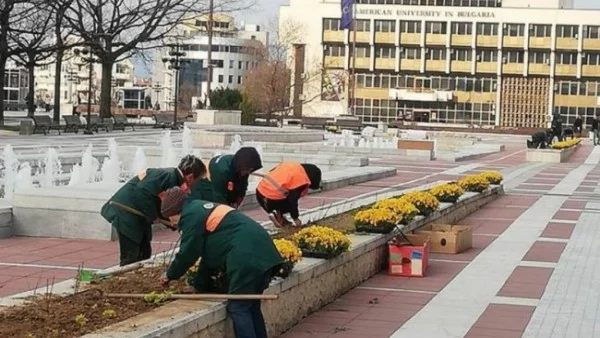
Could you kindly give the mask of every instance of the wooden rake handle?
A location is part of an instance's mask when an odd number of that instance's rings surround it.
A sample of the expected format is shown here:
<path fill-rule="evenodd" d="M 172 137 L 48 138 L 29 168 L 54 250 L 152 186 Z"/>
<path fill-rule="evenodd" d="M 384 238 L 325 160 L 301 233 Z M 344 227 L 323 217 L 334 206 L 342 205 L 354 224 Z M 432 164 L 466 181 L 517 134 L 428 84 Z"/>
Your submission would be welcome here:
<path fill-rule="evenodd" d="M 278 295 L 268 294 L 174 294 L 169 297 L 169 299 L 200 300 L 274 300 L 278 299 Z M 110 293 L 103 296 L 110 298 L 128 298 L 143 299 L 147 294 L 126 294 Z"/>

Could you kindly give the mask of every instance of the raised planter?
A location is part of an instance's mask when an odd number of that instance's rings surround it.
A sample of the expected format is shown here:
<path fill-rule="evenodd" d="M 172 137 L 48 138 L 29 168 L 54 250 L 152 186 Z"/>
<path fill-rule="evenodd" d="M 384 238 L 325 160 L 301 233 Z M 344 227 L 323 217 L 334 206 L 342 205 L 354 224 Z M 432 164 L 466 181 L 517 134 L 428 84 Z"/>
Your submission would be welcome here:
<path fill-rule="evenodd" d="M 557 149 L 527 149 L 526 157 L 526 161 L 531 162 L 559 163 L 566 162 L 572 156 L 574 152 L 578 149 L 579 145 L 577 145 L 564 149 L 559 150 Z"/>
<path fill-rule="evenodd" d="M 268 301 L 263 303 L 263 309 L 270 336 L 277 336 L 294 326 L 304 317 L 336 299 L 343 294 L 379 272 L 384 266 L 387 257 L 386 244 L 392 235 L 351 235 L 352 244 L 349 252 L 330 260 L 304 258 L 294 269 L 288 278 L 274 282 L 265 293 L 280 294 L 278 301 Z M 84 336 L 88 338 L 111 337 L 127 338 L 166 337 L 172 338 L 191 337 L 197 338 L 206 337 L 234 337 L 225 309 L 225 303 L 221 302 L 210 303 L 205 302 L 176 301 L 149 312 L 129 319 L 91 334 Z M 404 232 L 412 231 L 432 222 L 451 224 L 463 218 L 503 193 L 503 186 L 494 186 L 483 194 L 467 193 L 455 204 L 443 203 L 440 209 L 426 218 L 420 217 L 405 227 Z M 320 219 L 349 211 L 381 199 L 400 195 L 410 191 L 427 189 L 427 186 L 403 191 L 390 190 L 384 193 L 368 194 L 314 210 L 303 218 Z"/>

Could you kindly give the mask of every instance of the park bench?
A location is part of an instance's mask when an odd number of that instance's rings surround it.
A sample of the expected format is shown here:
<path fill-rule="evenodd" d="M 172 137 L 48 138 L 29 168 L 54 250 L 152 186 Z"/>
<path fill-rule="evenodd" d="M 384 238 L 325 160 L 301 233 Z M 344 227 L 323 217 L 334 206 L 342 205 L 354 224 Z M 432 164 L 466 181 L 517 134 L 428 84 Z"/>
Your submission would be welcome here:
<path fill-rule="evenodd" d="M 90 125 L 90 129 L 95 132 L 97 133 L 100 129 L 104 129 L 108 134 L 109 130 L 109 124 L 105 122 L 100 119 L 99 115 L 93 114 L 90 117 L 90 121 L 88 122 Z"/>
<path fill-rule="evenodd" d="M 173 125 L 173 115 L 171 114 L 154 114 L 155 123 L 154 128 L 163 128 L 163 129 L 172 127 Z"/>
<path fill-rule="evenodd" d="M 35 126 L 34 129 L 33 134 L 37 131 L 42 131 L 46 136 L 51 129 L 57 130 L 59 135 L 61 134 L 60 125 L 55 123 L 54 122 L 50 116 L 44 115 L 40 115 L 42 116 L 34 116 L 33 118 Z"/>
<path fill-rule="evenodd" d="M 64 131 L 66 133 L 70 131 L 73 131 L 74 133 L 78 133 L 79 129 L 84 128 L 84 126 L 81 122 L 81 120 L 79 116 L 75 115 L 64 115 L 63 118 L 65 122 L 66 125 Z"/>
<path fill-rule="evenodd" d="M 126 126 L 127 127 L 131 127 L 134 132 L 135 128 L 134 124 L 129 122 L 126 116 L 122 115 L 113 115 L 113 121 L 114 119 L 113 125 L 113 129 L 116 130 L 120 130 L 125 131 Z"/>
<path fill-rule="evenodd" d="M 361 131 L 363 127 L 363 124 L 361 120 L 347 119 L 337 119 L 335 123 L 339 130 L 345 129 L 348 130 L 357 131 Z"/>
<path fill-rule="evenodd" d="M 301 127 L 305 129 L 320 129 L 322 130 L 326 128 L 328 118 L 316 117 L 303 117 L 301 121 Z"/>

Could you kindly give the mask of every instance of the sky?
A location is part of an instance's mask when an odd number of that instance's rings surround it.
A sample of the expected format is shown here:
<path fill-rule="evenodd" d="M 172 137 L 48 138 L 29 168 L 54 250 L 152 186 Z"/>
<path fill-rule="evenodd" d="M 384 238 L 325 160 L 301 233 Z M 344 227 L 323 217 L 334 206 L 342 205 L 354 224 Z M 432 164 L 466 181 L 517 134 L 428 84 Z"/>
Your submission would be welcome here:
<path fill-rule="evenodd" d="M 254 7 L 241 13 L 237 13 L 233 15 L 239 20 L 249 24 L 255 24 L 260 25 L 263 30 L 272 31 L 275 27 L 280 5 L 289 4 L 289 0 L 253 0 L 257 3 Z M 600 9 L 600 0 L 575 0 L 575 8 L 591 8 Z M 138 64 L 136 67 L 136 75 L 143 77 L 149 76 L 149 70 L 143 65 Z"/>

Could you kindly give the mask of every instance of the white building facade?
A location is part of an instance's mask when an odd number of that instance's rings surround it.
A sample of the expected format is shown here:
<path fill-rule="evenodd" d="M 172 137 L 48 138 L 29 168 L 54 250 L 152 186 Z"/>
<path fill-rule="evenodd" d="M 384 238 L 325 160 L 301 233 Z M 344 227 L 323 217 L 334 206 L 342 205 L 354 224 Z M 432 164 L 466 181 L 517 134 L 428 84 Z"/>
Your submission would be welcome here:
<path fill-rule="evenodd" d="M 291 20 L 303 30 L 293 44 L 302 47 L 305 73 L 317 63 L 324 75 L 314 80 L 318 85 L 306 86 L 303 92 L 292 93 L 292 99 L 316 96 L 320 98 L 302 105 L 303 116 L 335 116 L 349 112 L 361 118 L 365 123 L 390 122 L 401 120 L 418 122 L 469 125 L 542 128 L 548 125 L 552 113 L 561 113 L 569 125 L 581 114 L 588 124 L 600 111 L 600 10 L 573 10 L 573 0 L 357 0 L 354 10 L 356 30 L 340 29 L 341 7 L 340 0 L 290 0 L 290 5 L 280 7 L 280 25 Z"/>

